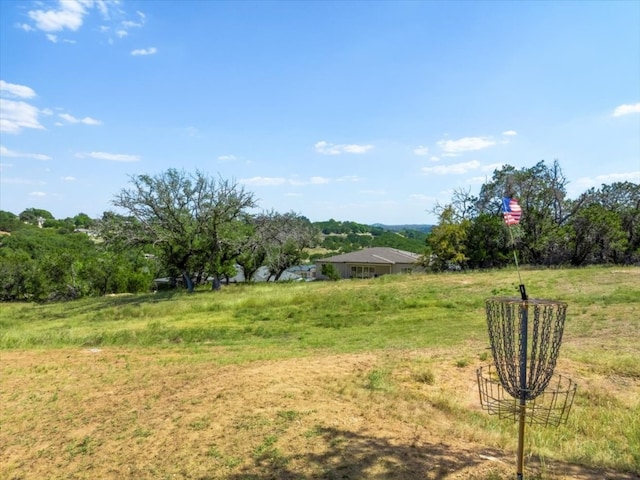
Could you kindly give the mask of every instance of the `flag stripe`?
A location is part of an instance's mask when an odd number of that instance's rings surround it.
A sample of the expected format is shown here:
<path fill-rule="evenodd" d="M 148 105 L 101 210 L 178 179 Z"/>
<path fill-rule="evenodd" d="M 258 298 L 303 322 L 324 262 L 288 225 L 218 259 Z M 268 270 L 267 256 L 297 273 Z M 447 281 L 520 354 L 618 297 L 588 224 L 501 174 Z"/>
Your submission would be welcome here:
<path fill-rule="evenodd" d="M 505 197 L 504 196 L 502 204 L 502 211 L 505 223 L 510 226 L 511 225 L 515 225 L 519 223 L 521 218 L 522 210 L 518 203 L 516 199 Z"/>

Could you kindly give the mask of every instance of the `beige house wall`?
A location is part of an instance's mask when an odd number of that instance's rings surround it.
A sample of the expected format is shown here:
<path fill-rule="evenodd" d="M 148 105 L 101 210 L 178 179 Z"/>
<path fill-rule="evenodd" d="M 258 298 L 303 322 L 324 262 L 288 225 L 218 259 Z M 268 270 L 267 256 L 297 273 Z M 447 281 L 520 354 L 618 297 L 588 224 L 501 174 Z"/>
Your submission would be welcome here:
<path fill-rule="evenodd" d="M 322 265 L 332 263 L 342 278 L 345 279 L 354 278 L 352 275 L 352 267 L 356 267 L 357 271 L 370 272 L 369 277 L 374 277 L 389 274 L 400 273 L 404 273 L 408 271 L 417 271 L 419 267 L 415 264 L 411 263 L 389 265 L 391 264 L 350 263 L 352 262 L 343 263 L 323 262 L 318 261 L 316 269 L 316 278 L 321 279 L 326 279 L 327 277 L 322 275 Z"/>

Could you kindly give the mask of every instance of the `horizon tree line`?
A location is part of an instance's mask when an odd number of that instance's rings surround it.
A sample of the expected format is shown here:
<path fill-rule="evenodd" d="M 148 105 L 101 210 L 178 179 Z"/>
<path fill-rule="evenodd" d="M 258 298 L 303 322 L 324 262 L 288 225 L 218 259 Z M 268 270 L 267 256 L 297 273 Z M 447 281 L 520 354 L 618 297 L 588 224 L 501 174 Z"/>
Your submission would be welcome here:
<path fill-rule="evenodd" d="M 192 173 L 170 169 L 155 176 L 139 175 L 130 177 L 130 185 L 113 196 L 113 205 L 126 213 L 104 212 L 101 218 L 92 219 L 84 213 L 59 221 L 45 210 L 30 208 L 17 215 L 0 210 L 0 231 L 10 232 L 0 236 L 0 300 L 57 300 L 112 293 L 148 291 L 153 279 L 160 276 L 179 277 L 189 291 L 208 281 L 214 289 L 241 270 L 249 281 L 260 267 L 267 267 L 272 279 L 278 280 L 285 270 L 309 258 L 308 250 L 322 243 L 320 229 L 300 213 L 267 211 L 256 213 L 257 203 L 255 196 L 233 181 L 207 175 L 199 171 Z M 426 236 L 421 263 L 431 271 L 459 270 L 502 267 L 512 263 L 514 247 L 522 264 L 541 266 L 580 266 L 592 264 L 640 264 L 640 185 L 630 182 L 619 182 L 590 189 L 573 199 L 567 198 L 566 187 L 568 183 L 557 160 L 550 165 L 540 162 L 532 167 L 519 169 L 506 165 L 494 171 L 492 178 L 473 196 L 470 190 L 456 190 L 449 203 L 433 208 L 439 220 Z M 509 233 L 502 220 L 500 209 L 503 195 L 517 198 L 522 208 L 522 220 Z M 367 227 L 356 222 L 319 222 L 326 235 L 334 227 L 347 236 L 360 237 Z M 386 236 L 375 226 L 373 240 Z M 338 248 L 335 240 L 325 236 L 326 244 Z M 359 248 L 352 238 L 347 248 Z M 358 230 L 347 233 L 344 228 Z M 89 233 L 74 233 L 79 229 Z"/>

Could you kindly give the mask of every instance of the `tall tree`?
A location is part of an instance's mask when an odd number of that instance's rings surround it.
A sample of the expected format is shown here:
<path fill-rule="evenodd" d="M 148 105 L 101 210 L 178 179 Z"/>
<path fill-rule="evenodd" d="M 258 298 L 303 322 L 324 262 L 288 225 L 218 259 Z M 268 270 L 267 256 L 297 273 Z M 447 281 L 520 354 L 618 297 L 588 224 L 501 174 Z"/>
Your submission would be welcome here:
<path fill-rule="evenodd" d="M 523 261 L 536 264 L 552 264 L 557 253 L 553 247 L 558 241 L 559 230 L 587 199 L 571 202 L 566 197 L 566 186 L 568 182 L 562 171 L 559 163 L 556 159 L 550 166 L 543 161 L 530 168 L 516 169 L 508 164 L 495 171 L 491 181 L 482 186 L 477 203 L 478 212 L 499 215 L 501 206 L 501 196 L 516 197 L 523 211 L 521 226 L 523 233 Z"/>
<path fill-rule="evenodd" d="M 440 215 L 438 225 L 434 226 L 426 240 L 428 251 L 431 253 L 423 258 L 423 265 L 427 268 L 437 271 L 445 271 L 452 268 L 464 268 L 468 259 L 466 252 L 466 244 L 470 222 L 468 219 L 457 219 L 454 206 L 448 206 L 443 209 Z"/>
<path fill-rule="evenodd" d="M 571 249 L 571 261 L 573 265 L 613 263 L 617 263 L 621 260 L 627 243 L 627 239 L 623 230 L 620 216 L 596 203 L 594 203 L 582 209 L 572 219 L 568 245 Z"/>
<path fill-rule="evenodd" d="M 617 182 L 610 185 L 603 185 L 596 195 L 602 205 L 607 209 L 617 213 L 619 215 L 622 229 L 625 233 L 627 241 L 627 245 L 624 262 L 627 263 L 635 263 L 640 262 L 640 184 L 629 182 Z"/>
<path fill-rule="evenodd" d="M 307 218 L 294 212 L 290 212 L 283 214 L 271 211 L 266 213 L 263 219 L 264 224 L 266 253 L 265 264 L 269 268 L 270 274 L 277 282 L 286 269 L 299 264 L 305 257 L 305 249 L 315 246 L 319 243 L 319 233 L 317 228 L 313 226 Z"/>
<path fill-rule="evenodd" d="M 157 248 L 164 263 L 168 268 L 181 274 L 189 291 L 193 291 L 192 272 L 207 264 L 218 276 L 225 266 L 224 235 L 228 226 L 248 209 L 256 206 L 255 196 L 236 183 L 220 178 L 212 178 L 198 171 L 193 175 L 173 168 L 156 176 L 140 175 L 131 177 L 132 188 L 122 190 L 114 199 L 114 205 L 127 211 L 137 221 L 130 226 L 137 230 L 138 238 L 144 238 Z"/>
<path fill-rule="evenodd" d="M 471 268 L 494 268 L 503 266 L 511 261 L 511 257 L 510 253 L 514 247 L 511 243 L 506 229 L 501 217 L 482 213 L 470 221 L 468 231 L 465 240 L 465 250 L 467 258 L 467 265 Z"/>

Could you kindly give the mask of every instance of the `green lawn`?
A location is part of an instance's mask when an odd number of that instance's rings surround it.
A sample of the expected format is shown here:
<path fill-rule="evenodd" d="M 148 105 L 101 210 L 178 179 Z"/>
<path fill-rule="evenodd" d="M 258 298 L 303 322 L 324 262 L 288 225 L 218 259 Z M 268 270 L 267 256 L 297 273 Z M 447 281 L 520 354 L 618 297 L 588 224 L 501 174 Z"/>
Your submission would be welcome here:
<path fill-rule="evenodd" d="M 331 403 L 334 397 L 379 409 L 402 426 L 424 427 L 440 438 L 452 437 L 509 451 L 513 449 L 513 426 L 470 408 L 458 386 L 473 390 L 475 367 L 491 362 L 485 316 L 485 298 L 493 296 L 518 296 L 518 276 L 514 269 L 487 272 L 385 276 L 369 280 L 224 286 L 220 292 L 203 288 L 190 295 L 182 291 L 141 295 L 127 295 L 49 304 L 2 304 L 0 311 L 0 356 L 3 360 L 1 401 L 8 407 L 1 414 L 3 440 L 18 459 L 4 470 L 12 473 L 20 462 L 35 461 L 28 452 L 54 432 L 63 431 L 61 411 L 87 413 L 75 393 L 63 402 L 62 394 L 72 388 L 107 392 L 120 384 L 121 396 L 135 395 L 135 385 L 153 390 L 150 378 L 166 377 L 180 385 L 194 378 L 206 383 L 204 371 L 232 368 L 250 372 L 254 365 L 323 362 L 344 354 L 356 364 L 365 356 L 371 364 L 349 380 L 327 379 L 328 396 L 318 403 Z M 569 304 L 558 368 L 578 381 L 578 392 L 567 424 L 557 429 L 531 428 L 528 447 L 539 458 L 553 459 L 573 465 L 640 474 L 640 268 L 594 268 L 521 271 L 530 297 L 560 300 Z M 224 468 L 230 472 L 256 457 L 256 448 L 274 453 L 278 430 L 273 430 L 249 454 L 241 448 L 242 440 L 224 455 L 218 443 L 215 455 L 236 459 Z M 195 417 L 185 427 L 187 431 L 207 431 L 214 422 L 208 413 L 197 410 L 202 400 L 191 398 L 189 410 Z M 108 351 L 113 358 L 91 367 L 65 363 L 80 351 Z M 98 446 L 75 436 L 72 441 L 73 459 L 96 460 Z M 314 415 L 284 408 L 267 424 L 278 425 L 291 417 L 291 424 L 302 424 Z M 152 427 L 136 425 L 129 434 L 139 443 L 161 437 Z M 421 406 L 425 401 L 446 418 L 446 426 L 434 426 Z M 85 437 L 106 446 L 126 434 L 120 431 Z M 53 478 L 66 478 L 79 467 L 72 462 L 59 467 Z M 320 419 L 299 434 L 315 441 Z M 280 448 L 276 460 L 297 458 L 292 450 Z M 160 392 L 144 398 L 150 413 Z M 283 475 L 285 466 L 278 464 L 268 474 Z M 33 445 L 27 445 L 24 425 L 29 425 Z M 272 478 L 239 475 L 200 478 Z M 54 385 L 56 389 L 42 394 L 40 385 Z M 542 469 L 539 478 L 572 478 L 553 476 Z M 30 356 L 35 363 L 50 357 L 51 361 L 28 366 Z M 117 369 L 123 362 L 134 370 Z M 128 405 L 139 412 L 143 406 Z M 43 411 L 33 406 L 47 404 Z"/>

